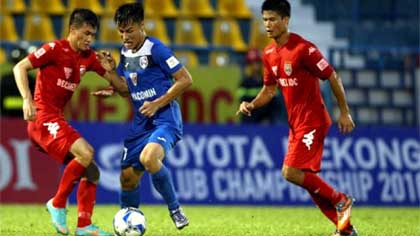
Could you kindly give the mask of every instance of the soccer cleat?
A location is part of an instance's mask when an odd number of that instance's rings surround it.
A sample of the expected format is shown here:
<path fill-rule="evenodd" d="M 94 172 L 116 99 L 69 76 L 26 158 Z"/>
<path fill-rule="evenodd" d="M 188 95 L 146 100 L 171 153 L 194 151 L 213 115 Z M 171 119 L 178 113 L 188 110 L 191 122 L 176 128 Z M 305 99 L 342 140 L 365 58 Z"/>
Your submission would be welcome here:
<path fill-rule="evenodd" d="M 94 224 L 90 224 L 90 225 L 80 228 L 78 227 L 75 232 L 75 236 L 112 236 L 115 234 L 113 233 L 105 232 L 95 225 Z"/>
<path fill-rule="evenodd" d="M 170 211 L 170 215 L 174 223 L 178 229 L 182 229 L 187 226 L 189 225 L 189 223 L 188 219 L 183 212 L 182 208 L 179 207 L 179 208 Z"/>
<path fill-rule="evenodd" d="M 351 227 L 347 227 L 349 228 L 345 230 L 338 230 L 338 228 L 332 236 L 358 236 L 358 233 L 355 227 L 353 226 L 349 226 Z"/>
<path fill-rule="evenodd" d="M 50 213 L 53 225 L 58 233 L 62 235 L 67 235 L 69 234 L 69 230 L 66 224 L 66 216 L 67 212 L 66 208 L 55 208 L 52 204 L 53 199 L 50 199 L 46 204 L 47 211 Z"/>
<path fill-rule="evenodd" d="M 345 199 L 340 202 L 336 205 L 337 217 L 338 218 L 337 225 L 337 229 L 341 231 L 345 230 L 350 224 L 351 212 L 352 206 L 355 201 L 356 200 L 352 197 L 348 195 L 345 195 Z"/>

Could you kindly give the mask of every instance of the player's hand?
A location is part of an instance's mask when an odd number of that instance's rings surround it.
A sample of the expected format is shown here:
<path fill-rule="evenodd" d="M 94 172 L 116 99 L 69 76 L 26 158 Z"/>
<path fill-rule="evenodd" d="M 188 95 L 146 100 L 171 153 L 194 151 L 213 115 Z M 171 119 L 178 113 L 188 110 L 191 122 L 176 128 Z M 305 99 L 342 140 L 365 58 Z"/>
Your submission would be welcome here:
<path fill-rule="evenodd" d="M 114 93 L 114 88 L 111 86 L 110 85 L 109 87 L 99 90 L 92 92 L 91 91 L 91 95 L 99 97 L 111 97 Z"/>
<path fill-rule="evenodd" d="M 241 113 L 247 115 L 247 116 L 251 116 L 251 113 L 254 108 L 254 105 L 252 103 L 246 102 L 245 101 L 241 103 L 239 108 L 237 112 L 236 111 L 236 115 L 239 115 Z"/>
<path fill-rule="evenodd" d="M 36 115 L 36 107 L 32 99 L 24 99 L 23 101 L 23 105 L 22 109 L 23 109 L 24 120 L 28 121 L 32 121 L 35 119 Z"/>
<path fill-rule="evenodd" d="M 344 134 L 348 134 L 348 133 L 352 132 L 355 127 L 355 125 L 350 114 L 340 114 L 340 116 L 338 122 L 339 131 Z"/>
<path fill-rule="evenodd" d="M 101 51 L 96 53 L 96 55 L 103 68 L 108 72 L 114 71 L 116 67 L 116 63 L 114 59 L 109 51 L 105 51 L 103 50 Z"/>
<path fill-rule="evenodd" d="M 151 117 L 154 116 L 158 109 L 160 108 L 156 101 L 145 101 L 141 107 L 139 108 L 139 112 L 143 115 L 147 117 Z"/>

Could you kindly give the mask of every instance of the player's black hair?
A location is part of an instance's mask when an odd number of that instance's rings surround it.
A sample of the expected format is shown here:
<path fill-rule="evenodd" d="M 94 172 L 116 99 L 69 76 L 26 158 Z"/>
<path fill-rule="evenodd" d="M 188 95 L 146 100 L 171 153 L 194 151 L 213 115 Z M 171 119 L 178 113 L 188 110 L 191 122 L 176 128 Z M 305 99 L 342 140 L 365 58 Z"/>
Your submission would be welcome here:
<path fill-rule="evenodd" d="M 274 11 L 278 13 L 281 17 L 286 17 L 284 16 L 290 17 L 291 9 L 290 3 L 286 0 L 265 0 L 262 5 L 261 9 L 261 13 L 264 11 Z"/>
<path fill-rule="evenodd" d="M 91 26 L 96 29 L 100 28 L 99 27 L 99 23 L 97 15 L 92 11 L 88 9 L 82 8 L 75 8 L 71 14 L 69 22 L 69 26 L 75 26 L 76 28 L 80 28 L 85 23 Z"/>
<path fill-rule="evenodd" d="M 117 26 L 123 26 L 129 24 L 133 22 L 142 22 L 144 19 L 144 9 L 142 4 L 138 2 L 134 3 L 130 3 L 121 5 L 116 11 L 114 17 L 114 21 Z"/>

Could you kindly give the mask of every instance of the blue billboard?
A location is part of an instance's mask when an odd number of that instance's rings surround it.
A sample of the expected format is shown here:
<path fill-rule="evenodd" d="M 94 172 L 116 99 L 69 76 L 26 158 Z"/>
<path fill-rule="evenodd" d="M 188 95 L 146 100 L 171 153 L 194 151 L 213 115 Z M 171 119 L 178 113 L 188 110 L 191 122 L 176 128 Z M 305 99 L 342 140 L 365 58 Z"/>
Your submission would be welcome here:
<path fill-rule="evenodd" d="M 310 197 L 303 189 L 287 182 L 281 175 L 281 168 L 288 141 L 288 130 L 287 126 L 231 125 L 185 125 L 183 140 L 169 153 L 164 162 L 170 169 L 180 201 L 184 204 L 234 204 L 257 205 L 301 205 L 312 204 Z M 335 127 L 331 128 L 329 135 L 325 141 L 321 176 L 340 191 L 350 194 L 356 198 L 359 205 L 418 206 L 420 201 L 420 146 L 418 130 L 414 128 L 392 127 L 371 127 L 357 127 L 351 135 L 341 135 Z M 129 126 L 125 124 L 72 123 L 96 149 L 95 158 L 101 170 L 101 178 L 98 190 L 98 203 L 118 203 L 119 179 L 119 163 L 122 152 L 124 136 Z M 149 175 L 145 174 L 141 182 L 141 202 L 148 204 L 163 203 L 162 199 L 154 189 Z M 71 201 L 76 201 L 73 195 Z"/>

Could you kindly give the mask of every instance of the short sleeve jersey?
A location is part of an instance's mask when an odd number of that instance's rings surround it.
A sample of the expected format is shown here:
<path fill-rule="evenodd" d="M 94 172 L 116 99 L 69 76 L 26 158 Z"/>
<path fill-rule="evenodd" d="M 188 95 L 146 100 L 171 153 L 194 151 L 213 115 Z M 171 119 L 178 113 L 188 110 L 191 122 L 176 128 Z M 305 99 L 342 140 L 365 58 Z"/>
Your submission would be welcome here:
<path fill-rule="evenodd" d="M 117 73 L 125 78 L 129 89 L 131 101 L 134 107 L 135 115 L 129 130 L 128 138 L 134 138 L 144 133 L 149 131 L 154 127 L 158 125 L 166 125 L 175 129 L 182 133 L 182 120 L 179 105 L 175 100 L 171 102 L 166 106 L 158 110 L 154 116 L 150 118 L 143 115 L 138 111 L 145 101 L 152 101 L 164 95 L 173 84 L 173 79 L 172 75 L 176 72 L 183 66 L 173 54 L 169 48 L 163 44 L 157 39 L 153 37 L 147 37 L 140 49 L 135 52 L 122 47 L 120 61 L 117 69 Z"/>
<path fill-rule="evenodd" d="M 69 41 L 62 39 L 45 44 L 36 51 L 27 56 L 34 68 L 39 68 L 37 76 L 34 98 L 37 107 L 41 112 L 61 114 L 65 105 L 71 98 L 75 90 L 78 86 L 82 75 L 87 71 L 94 71 L 100 75 L 104 75 L 106 71 L 100 64 L 96 57 L 96 53 L 91 49 L 85 51 L 79 52 L 74 51 L 70 46 Z"/>
<path fill-rule="evenodd" d="M 291 130 L 298 131 L 303 128 L 310 127 L 316 127 L 326 125 L 331 125 L 331 120 L 322 98 L 319 83 L 319 79 L 325 80 L 331 76 L 333 69 L 315 45 L 296 34 L 290 32 L 289 41 L 280 47 L 274 42 L 266 47 L 263 53 L 264 75 L 264 84 L 268 86 L 277 84 L 281 90 L 283 95 L 288 115 L 288 122 Z"/>

